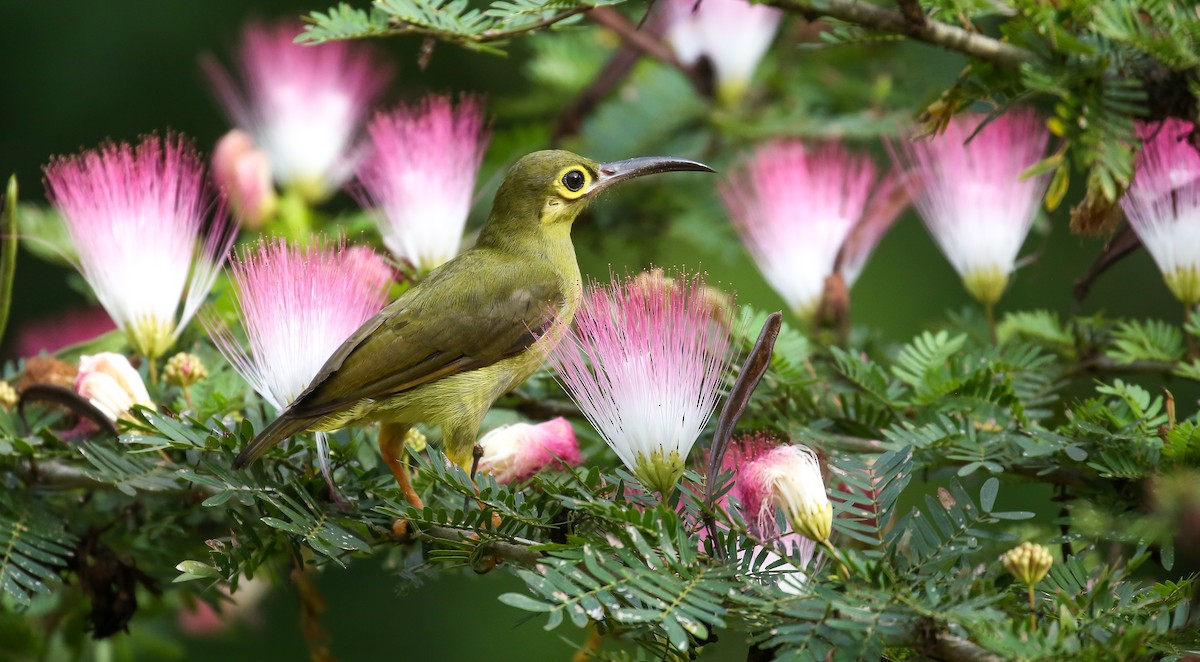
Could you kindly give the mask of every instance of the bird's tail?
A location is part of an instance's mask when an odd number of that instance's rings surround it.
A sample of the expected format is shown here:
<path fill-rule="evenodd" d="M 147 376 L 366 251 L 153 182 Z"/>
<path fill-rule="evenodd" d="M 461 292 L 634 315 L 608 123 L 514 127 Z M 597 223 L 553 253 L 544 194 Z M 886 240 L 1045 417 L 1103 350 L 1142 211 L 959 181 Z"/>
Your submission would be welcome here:
<path fill-rule="evenodd" d="M 289 416 L 285 413 L 277 418 L 257 435 L 234 460 L 232 465 L 235 470 L 240 469 L 254 462 L 271 448 L 290 437 L 307 429 L 314 423 L 315 419 L 294 417 Z"/>

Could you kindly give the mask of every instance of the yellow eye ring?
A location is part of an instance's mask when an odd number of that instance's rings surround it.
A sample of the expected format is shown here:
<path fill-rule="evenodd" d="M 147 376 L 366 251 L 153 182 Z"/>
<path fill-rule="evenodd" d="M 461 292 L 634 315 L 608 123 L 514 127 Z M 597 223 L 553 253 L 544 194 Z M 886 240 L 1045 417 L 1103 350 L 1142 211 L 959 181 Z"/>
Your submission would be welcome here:
<path fill-rule="evenodd" d="M 555 179 L 555 185 L 558 195 L 569 200 L 575 200 L 586 194 L 590 187 L 593 178 L 588 169 L 580 165 L 576 165 L 565 168 L 559 172 Z"/>

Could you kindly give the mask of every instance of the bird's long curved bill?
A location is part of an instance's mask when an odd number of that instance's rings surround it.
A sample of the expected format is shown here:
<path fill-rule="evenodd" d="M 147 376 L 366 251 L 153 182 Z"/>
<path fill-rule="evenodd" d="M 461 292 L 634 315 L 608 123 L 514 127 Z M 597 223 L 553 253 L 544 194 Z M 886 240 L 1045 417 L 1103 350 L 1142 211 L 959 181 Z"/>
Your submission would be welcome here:
<path fill-rule="evenodd" d="M 670 172 L 682 171 L 715 172 L 711 167 L 698 162 L 685 159 L 670 157 L 639 157 L 625 160 L 601 163 L 597 179 L 595 183 L 589 191 L 589 195 L 597 193 L 617 183 L 642 176 Z"/>

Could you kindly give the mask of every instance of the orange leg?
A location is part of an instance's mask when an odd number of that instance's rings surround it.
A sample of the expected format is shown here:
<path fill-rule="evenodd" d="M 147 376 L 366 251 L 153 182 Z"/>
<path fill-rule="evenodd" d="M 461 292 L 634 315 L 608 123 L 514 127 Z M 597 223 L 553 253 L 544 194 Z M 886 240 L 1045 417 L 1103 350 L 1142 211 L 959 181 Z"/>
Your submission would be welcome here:
<path fill-rule="evenodd" d="M 416 508 L 421 509 L 425 508 L 423 502 L 411 484 L 408 468 L 405 462 L 405 439 L 409 426 L 392 423 L 384 423 L 381 427 L 378 439 L 378 443 L 382 457 L 389 467 L 407 501 Z M 403 520 L 396 520 L 393 524 L 393 533 L 402 538 L 407 532 L 407 522 Z"/>

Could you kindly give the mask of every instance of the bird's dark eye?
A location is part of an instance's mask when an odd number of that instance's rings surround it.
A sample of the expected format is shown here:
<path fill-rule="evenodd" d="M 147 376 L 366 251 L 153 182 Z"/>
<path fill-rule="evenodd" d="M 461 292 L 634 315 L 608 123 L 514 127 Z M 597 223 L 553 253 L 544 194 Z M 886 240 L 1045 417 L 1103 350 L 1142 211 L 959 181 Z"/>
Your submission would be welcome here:
<path fill-rule="evenodd" d="M 578 191 L 585 185 L 585 175 L 579 170 L 571 170 L 564 174 L 561 181 L 566 188 L 574 193 Z"/>

